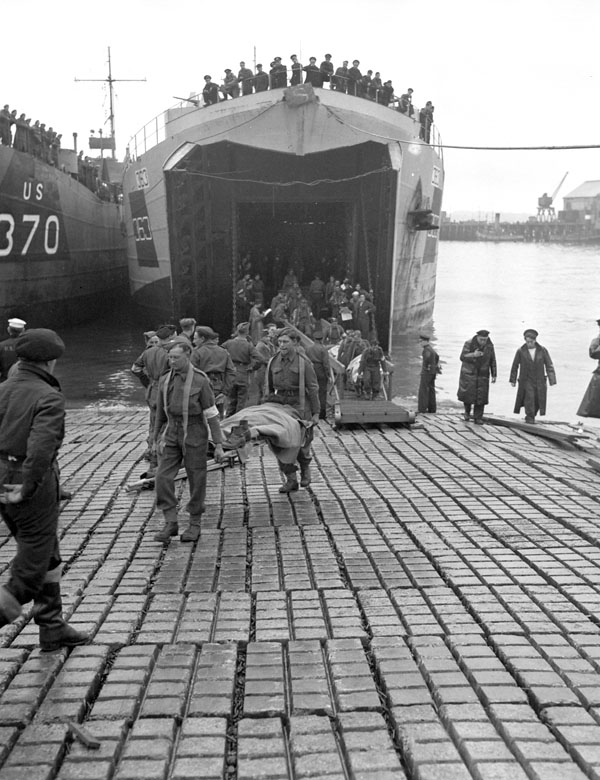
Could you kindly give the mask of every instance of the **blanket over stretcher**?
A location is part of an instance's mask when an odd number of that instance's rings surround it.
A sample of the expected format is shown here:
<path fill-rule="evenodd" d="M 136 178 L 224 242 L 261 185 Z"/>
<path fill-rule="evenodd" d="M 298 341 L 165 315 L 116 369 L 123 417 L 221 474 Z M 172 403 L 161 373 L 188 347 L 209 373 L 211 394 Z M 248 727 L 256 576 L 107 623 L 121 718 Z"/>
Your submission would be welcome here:
<path fill-rule="evenodd" d="M 305 434 L 305 422 L 300 417 L 299 413 L 291 406 L 268 402 L 263 404 L 248 407 L 221 421 L 221 428 L 225 436 L 231 433 L 232 428 L 237 425 L 243 420 L 247 419 L 252 439 L 263 438 L 278 459 L 284 463 L 292 463 L 296 461 L 299 450 L 303 443 Z"/>

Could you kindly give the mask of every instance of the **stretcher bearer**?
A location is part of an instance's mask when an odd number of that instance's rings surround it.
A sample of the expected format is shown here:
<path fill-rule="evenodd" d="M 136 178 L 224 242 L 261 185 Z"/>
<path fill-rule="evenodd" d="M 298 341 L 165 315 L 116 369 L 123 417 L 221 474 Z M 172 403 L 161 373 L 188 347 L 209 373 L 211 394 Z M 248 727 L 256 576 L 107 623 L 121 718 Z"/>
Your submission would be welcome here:
<path fill-rule="evenodd" d="M 172 343 L 168 353 L 169 371 L 161 379 L 159 385 L 154 435 L 159 458 L 155 481 L 158 508 L 164 515 L 165 524 L 161 531 L 153 537 L 157 541 L 166 542 L 178 534 L 177 498 L 175 492 L 175 478 L 181 466 L 185 467 L 188 479 L 190 498 L 187 508 L 190 517 L 188 527 L 181 536 L 181 541 L 192 542 L 199 538 L 201 529 L 201 516 L 205 509 L 207 472 L 208 426 L 215 446 L 214 458 L 218 463 L 223 459 L 222 434 L 214 394 L 208 377 L 190 363 L 192 346 L 182 341 Z"/>
<path fill-rule="evenodd" d="M 279 351 L 271 360 L 267 368 L 266 383 L 266 395 L 274 394 L 286 404 L 296 409 L 304 420 L 318 425 L 320 412 L 319 387 L 314 368 L 309 358 L 298 350 L 298 334 L 293 328 L 285 328 L 279 332 L 278 343 Z M 310 483 L 311 444 L 313 437 L 313 426 L 306 427 L 306 435 L 297 459 L 301 473 L 300 486 L 307 487 Z M 287 480 L 280 490 L 281 494 L 298 490 L 297 464 L 279 462 L 279 468 Z"/>

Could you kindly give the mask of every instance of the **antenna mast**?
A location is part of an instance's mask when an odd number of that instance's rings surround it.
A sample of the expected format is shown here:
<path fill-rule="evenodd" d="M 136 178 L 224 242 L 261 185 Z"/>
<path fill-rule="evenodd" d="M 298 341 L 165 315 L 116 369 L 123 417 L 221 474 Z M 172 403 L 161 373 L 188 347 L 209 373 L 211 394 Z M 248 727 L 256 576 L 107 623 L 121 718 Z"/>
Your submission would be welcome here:
<path fill-rule="evenodd" d="M 109 118 L 111 134 L 111 147 L 112 157 L 115 158 L 115 149 L 116 145 L 115 136 L 114 108 L 113 99 L 113 84 L 118 81 L 130 81 L 145 82 L 147 78 L 139 79 L 116 79 L 112 77 L 111 58 L 111 51 L 109 46 L 108 48 L 108 77 L 104 79 L 81 79 L 75 78 L 75 82 L 101 82 L 108 83 L 109 87 L 109 99 L 110 113 Z"/>

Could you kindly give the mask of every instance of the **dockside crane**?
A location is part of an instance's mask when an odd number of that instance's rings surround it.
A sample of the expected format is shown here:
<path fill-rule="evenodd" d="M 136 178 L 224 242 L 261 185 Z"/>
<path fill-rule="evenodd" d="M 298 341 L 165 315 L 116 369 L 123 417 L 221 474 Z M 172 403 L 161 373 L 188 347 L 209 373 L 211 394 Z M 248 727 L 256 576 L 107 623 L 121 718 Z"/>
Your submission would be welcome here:
<path fill-rule="evenodd" d="M 537 220 L 545 222 L 556 220 L 556 215 L 553 202 L 557 194 L 565 180 L 568 174 L 566 171 L 551 197 L 546 192 L 540 197 L 538 199 L 538 203 Z"/>

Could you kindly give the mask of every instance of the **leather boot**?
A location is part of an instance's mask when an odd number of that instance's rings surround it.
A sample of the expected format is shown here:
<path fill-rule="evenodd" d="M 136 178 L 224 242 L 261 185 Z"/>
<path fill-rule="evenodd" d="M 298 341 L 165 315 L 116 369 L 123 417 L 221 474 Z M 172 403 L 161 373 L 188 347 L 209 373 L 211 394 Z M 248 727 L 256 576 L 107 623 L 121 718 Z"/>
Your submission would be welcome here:
<path fill-rule="evenodd" d="M 0 586 L 0 626 L 4 626 L 13 621 L 21 615 L 22 608 L 21 605 L 11 592 L 4 586 Z"/>
<path fill-rule="evenodd" d="M 199 538 L 201 534 L 201 517 L 190 517 L 190 521 L 188 527 L 183 532 L 180 537 L 180 541 L 185 542 L 196 542 Z"/>
<path fill-rule="evenodd" d="M 300 486 L 304 487 L 308 487 L 311 482 L 311 478 L 310 467 L 309 463 L 300 463 L 301 471 L 301 475 Z"/>
<path fill-rule="evenodd" d="M 35 622 L 39 627 L 39 636 L 41 651 L 46 652 L 56 651 L 62 647 L 70 648 L 86 644 L 89 640 L 89 636 L 76 630 L 65 621 L 62 614 L 62 602 L 60 586 L 60 582 L 45 582 L 40 592 L 34 599 L 33 616 Z"/>
<path fill-rule="evenodd" d="M 165 543 L 169 541 L 171 537 L 177 536 L 179 532 L 178 525 L 178 521 L 166 520 L 164 525 L 162 529 L 157 533 L 153 537 L 154 541 Z"/>
<path fill-rule="evenodd" d="M 286 483 L 279 488 L 279 493 L 286 494 L 298 490 L 299 488 L 298 482 L 294 473 L 286 475 Z"/>

